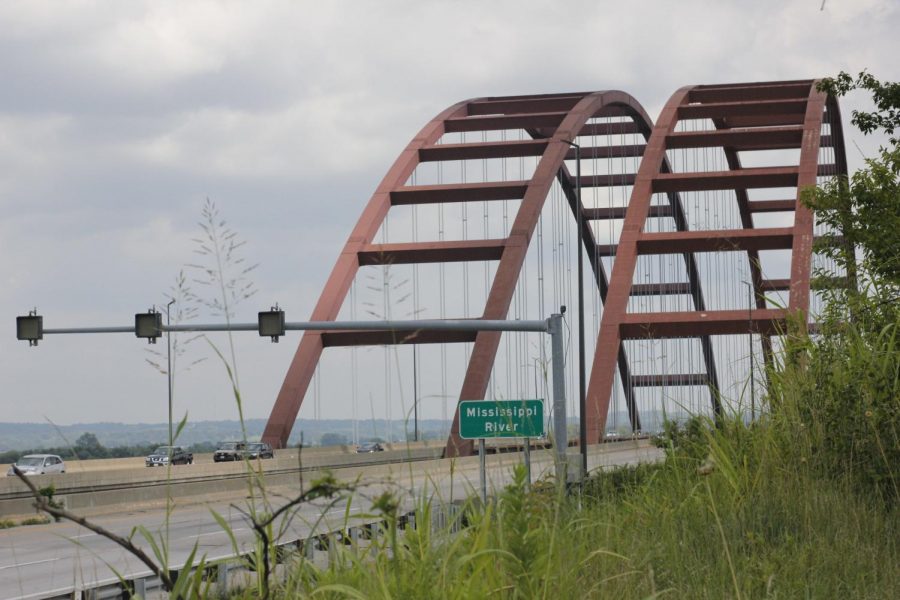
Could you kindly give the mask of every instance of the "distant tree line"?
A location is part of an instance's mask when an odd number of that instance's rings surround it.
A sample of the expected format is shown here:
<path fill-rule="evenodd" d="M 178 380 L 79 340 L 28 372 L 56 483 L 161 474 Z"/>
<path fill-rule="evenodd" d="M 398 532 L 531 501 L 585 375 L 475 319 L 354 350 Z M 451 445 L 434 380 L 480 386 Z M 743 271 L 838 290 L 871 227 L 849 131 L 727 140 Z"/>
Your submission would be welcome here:
<path fill-rule="evenodd" d="M 122 458 L 144 456 L 150 454 L 153 450 L 167 442 L 155 443 L 141 443 L 132 445 L 107 448 L 100 443 L 95 434 L 86 432 L 75 441 L 74 445 L 57 447 L 41 448 L 0 452 L 0 464 L 13 463 L 23 456 L 30 454 L 57 454 L 65 460 L 82 460 L 112 458 Z M 191 444 L 188 449 L 195 453 L 213 452 L 216 447 L 215 443 L 209 441 Z"/>

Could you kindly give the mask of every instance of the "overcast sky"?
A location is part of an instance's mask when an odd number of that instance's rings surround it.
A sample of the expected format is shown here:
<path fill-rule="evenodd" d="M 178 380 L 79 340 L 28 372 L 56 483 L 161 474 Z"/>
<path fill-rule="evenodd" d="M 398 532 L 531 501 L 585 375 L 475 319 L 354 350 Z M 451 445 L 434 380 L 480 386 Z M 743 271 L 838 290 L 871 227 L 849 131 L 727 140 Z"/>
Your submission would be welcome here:
<path fill-rule="evenodd" d="M 654 119 L 670 94 L 683 85 L 818 77 L 867 68 L 881 79 L 898 80 L 900 4 L 894 0 L 826 0 L 765 1 L 745 2 L 465 1 L 123 2 L 0 1 L 0 320 L 6 322 L 0 342 L 0 421 L 52 421 L 62 424 L 90 421 L 157 422 L 165 420 L 165 379 L 145 364 L 145 345 L 129 335 L 53 336 L 31 349 L 13 338 L 13 317 L 37 306 L 48 327 L 130 324 L 134 314 L 160 302 L 182 265 L 191 261 L 201 206 L 210 197 L 245 241 L 244 256 L 261 265 L 252 277 L 260 293 L 238 309 L 237 320 L 254 320 L 256 312 L 278 301 L 292 320 L 305 320 L 357 216 L 396 155 L 426 121 L 453 102 L 475 96 L 623 89 L 640 100 Z M 293 334 L 276 346 L 246 333 L 238 338 L 238 358 L 248 417 L 266 417 L 300 336 Z M 188 410 L 194 420 L 236 417 L 223 368 L 217 360 L 209 360 L 177 378 L 178 413 Z M 870 154 L 879 141 L 860 137 L 845 121 L 849 140 Z M 324 417 L 347 417 L 347 404 L 335 399 L 322 407 Z M 844 120 L 865 98 L 854 96 L 844 102 Z M 851 164 L 859 166 L 861 154 L 850 145 Z"/>

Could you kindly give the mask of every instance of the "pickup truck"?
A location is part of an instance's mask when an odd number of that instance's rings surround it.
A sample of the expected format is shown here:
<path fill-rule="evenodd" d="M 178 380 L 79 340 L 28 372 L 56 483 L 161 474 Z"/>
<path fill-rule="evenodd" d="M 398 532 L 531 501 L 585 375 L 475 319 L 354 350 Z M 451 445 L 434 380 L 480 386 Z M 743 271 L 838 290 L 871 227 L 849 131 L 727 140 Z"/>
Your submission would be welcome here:
<path fill-rule="evenodd" d="M 181 464 L 193 464 L 193 455 L 180 446 L 160 446 L 144 459 L 146 467 L 165 466 L 169 464 L 170 460 L 172 465 Z"/>

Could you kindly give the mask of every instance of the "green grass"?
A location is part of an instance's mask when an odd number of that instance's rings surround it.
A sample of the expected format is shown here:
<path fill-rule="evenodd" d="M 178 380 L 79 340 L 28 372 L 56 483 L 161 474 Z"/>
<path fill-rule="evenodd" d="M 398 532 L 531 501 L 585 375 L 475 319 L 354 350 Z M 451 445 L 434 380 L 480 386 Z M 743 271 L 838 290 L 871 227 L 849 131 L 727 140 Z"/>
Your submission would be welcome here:
<path fill-rule="evenodd" d="M 276 597 L 374 598 L 900 598 L 900 518 L 884 504 L 855 495 L 850 483 L 816 477 L 805 464 L 779 464 L 774 453 L 732 463 L 729 459 L 767 442 L 765 433 L 745 429 L 737 442 L 733 431 L 743 426 L 732 422 L 728 432 L 709 432 L 716 466 L 708 476 L 697 473 L 697 460 L 675 448 L 665 464 L 628 469 L 595 478 L 586 487 L 584 496 L 559 497 L 553 490 L 526 494 L 521 479 L 485 510 L 469 504 L 469 527 L 457 534 L 427 525 L 399 536 L 395 548 L 389 539 L 358 557 L 349 549 L 322 572 L 304 562 L 295 567 L 288 582 L 276 588 Z M 418 523 L 428 523 L 429 505 L 421 508 Z"/>
<path fill-rule="evenodd" d="M 0 530 L 4 529 L 8 529 L 21 526 L 38 525 L 46 524 L 52 521 L 44 515 L 38 515 L 38 516 L 26 518 L 19 521 L 8 519 L 0 519 Z"/>

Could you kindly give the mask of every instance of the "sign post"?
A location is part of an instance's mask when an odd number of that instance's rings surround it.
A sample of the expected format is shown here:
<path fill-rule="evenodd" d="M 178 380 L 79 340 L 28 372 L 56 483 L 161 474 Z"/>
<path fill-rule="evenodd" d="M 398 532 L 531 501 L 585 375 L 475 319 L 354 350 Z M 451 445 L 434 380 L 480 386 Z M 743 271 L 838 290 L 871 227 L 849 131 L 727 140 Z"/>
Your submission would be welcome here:
<path fill-rule="evenodd" d="M 531 400 L 471 401 L 460 401 L 459 406 L 459 432 L 461 439 L 479 439 L 481 496 L 484 502 L 487 494 L 485 456 L 485 438 L 526 438 L 525 460 L 529 487 L 531 482 L 530 461 L 530 438 L 544 436 L 544 399 Z"/>
<path fill-rule="evenodd" d="M 530 492 L 532 479 L 531 474 L 531 462 L 530 449 L 531 438 L 525 437 L 524 453 L 524 457 L 527 476 L 526 486 L 526 490 Z"/>

